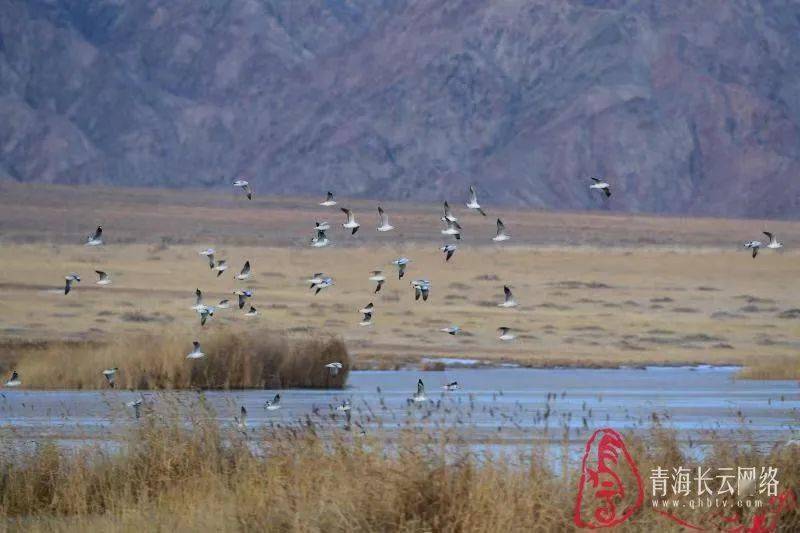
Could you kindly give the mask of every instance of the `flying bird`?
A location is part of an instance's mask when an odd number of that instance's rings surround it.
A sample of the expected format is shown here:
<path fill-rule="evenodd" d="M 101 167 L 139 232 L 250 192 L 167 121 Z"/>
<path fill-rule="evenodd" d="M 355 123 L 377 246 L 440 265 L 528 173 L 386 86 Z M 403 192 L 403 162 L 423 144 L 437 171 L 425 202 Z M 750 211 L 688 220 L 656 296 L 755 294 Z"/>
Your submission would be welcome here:
<path fill-rule="evenodd" d="M 378 293 L 381 289 L 386 279 L 381 270 L 376 270 L 371 272 L 371 276 L 369 278 L 370 281 L 376 282 L 376 287 L 373 293 Z"/>
<path fill-rule="evenodd" d="M 330 224 L 326 221 L 321 221 L 323 222 L 317 221 L 315 219 L 315 230 L 320 231 L 318 230 L 326 231 L 330 229 Z"/>
<path fill-rule="evenodd" d="M 504 302 L 498 305 L 498 307 L 510 308 L 515 307 L 518 305 L 513 296 L 511 289 L 505 284 L 503 288 L 504 290 Z"/>
<path fill-rule="evenodd" d="M 199 252 L 199 255 L 208 257 L 207 258 L 209 263 L 209 268 L 213 270 L 215 263 L 214 255 L 216 251 L 212 248 L 207 248 L 207 249 Z"/>
<path fill-rule="evenodd" d="M 458 383 L 457 381 L 453 381 L 446 384 L 442 387 L 445 391 L 449 391 L 448 392 L 457 390 L 460 388 Z"/>
<path fill-rule="evenodd" d="M 443 246 L 439 249 L 445 254 L 445 260 L 446 262 L 450 260 L 457 249 L 457 245 L 453 244 L 448 244 Z"/>
<path fill-rule="evenodd" d="M 312 247 L 322 247 L 327 246 L 330 242 L 326 234 L 326 230 L 317 228 L 316 231 L 316 235 L 311 239 L 310 243 Z"/>
<path fill-rule="evenodd" d="M 251 305 L 249 309 L 245 314 L 246 317 L 255 317 L 259 314 L 256 308 L 252 305 Z"/>
<path fill-rule="evenodd" d="M 402 279 L 405 273 L 405 269 L 408 264 L 412 261 L 405 257 L 401 257 L 391 262 L 398 267 L 398 279 Z"/>
<path fill-rule="evenodd" d="M 339 372 L 343 367 L 342 363 L 340 362 L 332 362 L 325 365 L 326 369 L 327 367 L 331 377 L 333 377 L 337 376 Z"/>
<path fill-rule="evenodd" d="M 195 292 L 195 297 L 196 303 L 192 307 L 192 309 L 198 312 L 206 308 L 203 302 L 202 292 L 198 287 Z"/>
<path fill-rule="evenodd" d="M 252 200 L 252 191 L 247 180 L 240 178 L 233 181 L 233 186 L 236 187 L 241 188 L 246 195 L 248 200 Z"/>
<path fill-rule="evenodd" d="M 202 352 L 199 341 L 195 340 L 193 343 L 193 347 L 192 351 L 187 354 L 186 359 L 199 359 L 205 357 L 205 354 Z"/>
<path fill-rule="evenodd" d="M 13 370 L 10 377 L 5 383 L 5 387 L 19 387 L 22 383 L 20 377 L 17 371 Z"/>
<path fill-rule="evenodd" d="M 382 232 L 386 232 L 391 230 L 395 228 L 389 224 L 388 216 L 379 204 L 378 209 L 380 224 L 377 228 L 377 231 Z"/>
<path fill-rule="evenodd" d="M 205 307 L 198 311 L 201 321 L 201 326 L 204 326 L 206 322 L 209 317 L 213 318 L 214 312 L 214 307 Z"/>
<path fill-rule="evenodd" d="M 502 326 L 497 329 L 499 339 L 505 341 L 510 341 L 517 337 L 514 335 L 509 327 Z"/>
<path fill-rule="evenodd" d="M 314 273 L 310 279 L 306 280 L 310 285 L 309 289 L 313 289 L 315 288 L 317 284 L 322 283 L 325 278 L 324 277 L 324 273 Z"/>
<path fill-rule="evenodd" d="M 278 409 L 282 406 L 280 406 L 281 398 L 280 394 L 276 394 L 272 400 L 269 400 L 265 402 L 265 409 L 273 411 Z"/>
<path fill-rule="evenodd" d="M 236 423 L 239 430 L 245 430 L 247 425 L 247 410 L 243 404 L 240 409 L 240 415 L 233 417 Z"/>
<path fill-rule="evenodd" d="M 362 321 L 358 324 L 361 326 L 372 326 L 372 318 L 374 309 L 374 305 L 371 301 L 368 305 L 358 311 L 363 315 Z"/>
<path fill-rule="evenodd" d="M 777 240 L 773 233 L 765 231 L 762 233 L 769 238 L 769 242 L 766 247 L 770 249 L 778 249 L 783 247 L 783 244 Z"/>
<path fill-rule="evenodd" d="M 247 260 L 244 265 L 239 274 L 235 275 L 235 279 L 240 280 L 248 280 L 251 276 L 251 268 L 249 260 Z"/>
<path fill-rule="evenodd" d="M 342 227 L 346 229 L 352 229 L 351 234 L 355 234 L 360 226 L 356 221 L 354 215 L 350 209 L 340 208 L 342 212 L 346 214 L 346 222 L 342 224 Z"/>
<path fill-rule="evenodd" d="M 327 192 L 326 200 L 320 203 L 319 205 L 328 207 L 336 205 L 337 203 L 334 199 L 334 194 L 330 191 Z"/>
<path fill-rule="evenodd" d="M 423 301 L 427 301 L 429 295 L 430 287 L 430 282 L 427 280 L 412 280 L 411 284 L 415 291 L 415 300 L 419 300 L 420 296 L 422 297 Z"/>
<path fill-rule="evenodd" d="M 135 418 L 139 419 L 141 415 L 141 407 L 143 404 L 143 399 L 140 395 L 140 397 L 134 400 L 127 402 L 125 406 L 134 408 Z"/>
<path fill-rule="evenodd" d="M 111 367 L 113 368 L 106 369 L 102 371 L 103 376 L 105 377 L 110 387 L 113 388 L 115 387 L 115 379 L 118 369 L 117 367 Z"/>
<path fill-rule="evenodd" d="M 505 241 L 510 239 L 510 235 L 506 231 L 505 226 L 499 217 L 496 222 L 496 235 L 492 239 L 493 241 L 498 242 Z"/>
<path fill-rule="evenodd" d="M 591 180 L 595 182 L 588 187 L 591 189 L 596 189 L 601 190 L 605 193 L 606 197 L 610 197 L 611 195 L 610 185 L 607 183 L 597 178 L 592 177 Z"/>
<path fill-rule="evenodd" d="M 241 309 L 243 308 L 245 304 L 247 299 L 252 297 L 253 293 L 249 290 L 238 290 L 233 293 L 238 296 L 238 308 Z"/>
<path fill-rule="evenodd" d="M 220 277 L 223 273 L 228 268 L 226 260 L 218 260 L 216 266 L 212 269 L 217 272 L 217 277 Z"/>
<path fill-rule="evenodd" d="M 756 257 L 758 253 L 758 251 L 762 245 L 763 244 L 759 241 L 753 240 L 745 243 L 744 246 L 746 248 L 752 249 L 752 258 Z"/>
<path fill-rule="evenodd" d="M 417 403 L 426 401 L 425 390 L 424 384 L 422 380 L 423 379 L 419 379 L 417 385 L 417 392 L 413 395 L 412 400 Z"/>
<path fill-rule="evenodd" d="M 316 284 L 313 288 L 315 288 L 315 295 L 319 293 L 322 290 L 334 285 L 334 280 L 330 277 L 326 277 L 321 280 L 321 282 Z"/>
<path fill-rule="evenodd" d="M 104 244 L 102 237 L 103 229 L 99 224 L 94 233 L 89 235 L 87 238 L 86 246 L 98 246 Z"/>
<path fill-rule="evenodd" d="M 478 203 L 476 191 L 474 186 L 470 184 L 469 189 L 470 194 L 468 203 L 465 205 L 470 209 L 477 210 L 481 215 L 486 216 L 486 214 Z"/>
<path fill-rule="evenodd" d="M 439 331 L 444 332 L 454 336 L 461 332 L 461 328 L 458 326 L 453 325 L 448 327 L 442 328 Z"/>
<path fill-rule="evenodd" d="M 457 222 L 458 219 L 453 215 L 450 207 L 447 201 L 443 201 L 443 215 L 441 218 L 442 221 L 447 222 Z"/>
<path fill-rule="evenodd" d="M 446 225 L 446 229 L 441 230 L 441 234 L 453 236 L 458 240 L 462 239 L 461 238 L 461 226 L 456 221 L 448 220 L 443 217 L 443 221 L 444 221 Z"/>
<path fill-rule="evenodd" d="M 111 280 L 109 276 L 106 272 L 97 270 L 95 270 L 95 271 L 98 276 L 98 281 L 96 281 L 96 284 L 101 286 L 105 286 L 111 284 Z"/>
<path fill-rule="evenodd" d="M 220 301 L 216 307 L 219 309 L 228 309 L 231 307 L 230 300 L 228 299 L 222 299 L 224 300 L 220 300 Z"/>
<path fill-rule="evenodd" d="M 71 290 L 72 284 L 82 281 L 77 273 L 71 273 L 65 276 L 65 283 L 64 294 L 67 295 Z"/>

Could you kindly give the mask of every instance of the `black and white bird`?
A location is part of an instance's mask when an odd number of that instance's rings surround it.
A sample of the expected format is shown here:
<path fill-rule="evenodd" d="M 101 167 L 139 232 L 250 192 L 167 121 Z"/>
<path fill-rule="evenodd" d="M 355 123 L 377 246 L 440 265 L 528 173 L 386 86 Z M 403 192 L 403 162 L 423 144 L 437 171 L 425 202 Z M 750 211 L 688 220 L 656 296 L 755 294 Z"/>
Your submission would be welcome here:
<path fill-rule="evenodd" d="M 238 299 L 238 308 L 243 309 L 246 303 L 247 299 L 251 298 L 253 294 L 251 290 L 236 290 L 233 294 L 237 295 Z"/>
<path fill-rule="evenodd" d="M 311 239 L 310 243 L 312 247 L 324 247 L 330 244 L 330 242 L 327 236 L 326 229 L 317 228 L 315 231 L 315 236 Z"/>
<path fill-rule="evenodd" d="M 259 314 L 256 308 L 252 305 L 251 305 L 249 309 L 245 314 L 246 317 L 255 317 Z"/>
<path fill-rule="evenodd" d="M 596 189 L 601 190 L 605 193 L 606 197 L 610 197 L 611 195 L 610 185 L 608 183 L 597 178 L 592 177 L 591 179 L 594 183 L 589 186 L 590 189 Z"/>
<path fill-rule="evenodd" d="M 198 287 L 195 292 L 195 304 L 190 308 L 198 312 L 199 312 L 207 307 L 203 301 L 203 297 L 202 292 Z"/>
<path fill-rule="evenodd" d="M 512 333 L 510 327 L 502 326 L 497 329 L 499 339 L 505 341 L 511 341 L 517 337 Z"/>
<path fill-rule="evenodd" d="M 71 290 L 72 284 L 82 281 L 77 273 L 71 273 L 65 276 L 65 283 L 64 294 L 67 295 Z"/>
<path fill-rule="evenodd" d="M 325 278 L 324 273 L 320 272 L 318 273 L 314 273 L 311 278 L 310 278 L 306 280 L 310 285 L 309 289 L 313 289 L 315 288 L 317 284 L 322 283 L 323 279 Z"/>
<path fill-rule="evenodd" d="M 331 287 L 335 283 L 331 277 L 325 277 L 318 283 L 311 288 L 315 289 L 315 295 L 324 289 Z"/>
<path fill-rule="evenodd" d="M 369 280 L 376 283 L 376 287 L 373 293 L 378 293 L 381 289 L 386 279 L 381 270 L 372 271 Z"/>
<path fill-rule="evenodd" d="M 103 231 L 102 227 L 99 224 L 94 233 L 89 235 L 85 244 L 87 246 L 98 246 L 104 244 L 102 237 Z"/>
<path fill-rule="evenodd" d="M 273 411 L 278 409 L 281 407 L 280 402 L 281 402 L 281 398 L 280 394 L 276 394 L 273 399 L 265 402 L 265 409 Z"/>
<path fill-rule="evenodd" d="M 207 248 L 207 249 L 199 252 L 199 255 L 207 257 L 208 262 L 209 264 L 209 268 L 212 269 L 214 268 L 215 262 L 214 256 L 215 252 L 214 248 Z"/>
<path fill-rule="evenodd" d="M 457 240 L 461 240 L 461 227 L 457 221 L 448 220 L 443 217 L 443 222 L 444 220 L 446 226 L 445 229 L 441 230 L 441 234 L 452 236 Z"/>
<path fill-rule="evenodd" d="M 239 416 L 234 417 L 235 422 L 239 430 L 246 430 L 247 424 L 247 412 L 246 408 L 243 404 L 240 408 L 240 412 Z"/>
<path fill-rule="evenodd" d="M 111 279 L 109 275 L 105 272 L 103 271 L 95 270 L 95 271 L 98 276 L 98 281 L 96 281 L 96 284 L 100 286 L 104 286 L 112 284 L 111 283 Z"/>
<path fill-rule="evenodd" d="M 515 307 L 518 305 L 514 298 L 513 294 L 511 290 L 508 285 L 504 285 L 503 289 L 504 291 L 504 301 L 498 305 L 498 307 L 509 308 Z"/>
<path fill-rule="evenodd" d="M 400 257 L 392 262 L 398 269 L 398 279 L 402 279 L 405 273 L 406 266 L 412 261 L 405 257 Z"/>
<path fill-rule="evenodd" d="M 389 224 L 388 216 L 379 204 L 378 208 L 379 220 L 379 226 L 377 227 L 377 231 L 382 232 L 386 232 L 391 230 L 395 228 Z"/>
<path fill-rule="evenodd" d="M 510 239 L 510 235 L 506 231 L 505 226 L 499 217 L 496 222 L 496 235 L 491 239 L 496 242 L 500 242 L 505 241 Z"/>
<path fill-rule="evenodd" d="M 441 328 L 440 331 L 443 332 L 447 333 L 453 336 L 454 336 L 460 333 L 461 329 L 459 326 L 452 325 L 444 328 Z"/>
<path fill-rule="evenodd" d="M 193 347 L 192 351 L 187 354 L 186 359 L 199 359 L 205 357 L 205 355 L 202 351 L 199 341 L 195 340 L 193 343 Z"/>
<path fill-rule="evenodd" d="M 112 367 L 102 371 L 103 376 L 106 378 L 108 384 L 111 388 L 115 388 L 115 380 L 118 369 L 117 367 Z"/>
<path fill-rule="evenodd" d="M 481 215 L 486 216 L 486 214 L 481 207 L 478 202 L 477 198 L 477 194 L 474 186 L 470 184 L 469 189 L 469 200 L 466 205 L 470 209 L 478 211 Z"/>
<path fill-rule="evenodd" d="M 429 280 L 412 280 L 411 284 L 415 291 L 415 300 L 419 300 L 420 297 L 422 297 L 423 301 L 427 301 L 429 294 L 431 285 Z"/>
<path fill-rule="evenodd" d="M 333 377 L 337 376 L 339 372 L 343 367 L 342 363 L 340 362 L 332 362 L 325 365 L 325 366 L 328 370 L 331 377 Z"/>
<path fill-rule="evenodd" d="M 214 266 L 212 270 L 216 271 L 217 273 L 217 277 L 220 277 L 223 273 L 228 268 L 227 261 L 225 260 L 218 260 L 216 264 L 216 266 Z"/>
<path fill-rule="evenodd" d="M 5 387 L 19 387 L 22 383 L 21 378 L 16 370 L 13 370 L 10 377 L 5 383 Z"/>
<path fill-rule="evenodd" d="M 440 219 L 445 222 L 450 222 L 452 223 L 457 222 L 458 219 L 454 216 L 450 207 L 447 201 L 443 201 L 443 215 Z"/>
<path fill-rule="evenodd" d="M 220 300 L 216 307 L 218 309 L 228 309 L 232 306 L 229 299 L 223 299 L 221 300 Z"/>
<path fill-rule="evenodd" d="M 417 389 L 416 393 L 412 396 L 412 400 L 418 403 L 427 401 L 425 394 L 425 388 L 422 379 L 419 379 L 417 385 Z"/>
<path fill-rule="evenodd" d="M 754 240 L 752 240 L 745 243 L 744 247 L 752 250 L 752 258 L 756 257 L 760 248 L 761 248 L 762 244 L 760 241 Z"/>
<path fill-rule="evenodd" d="M 769 249 L 778 249 L 783 247 L 783 244 L 777 240 L 773 233 L 765 231 L 762 233 L 769 238 L 769 243 L 765 246 Z"/>
<path fill-rule="evenodd" d="M 460 388 L 458 383 L 457 381 L 453 381 L 446 384 L 442 387 L 445 391 L 449 392 L 457 390 Z"/>
<path fill-rule="evenodd" d="M 248 181 L 242 178 L 238 178 L 233 182 L 233 186 L 236 187 L 241 188 L 246 195 L 249 200 L 252 200 L 252 191 Z"/>
<path fill-rule="evenodd" d="M 445 254 L 445 260 L 446 262 L 450 260 L 457 249 L 457 245 L 453 244 L 447 244 L 443 246 L 439 249 Z"/>
<path fill-rule="evenodd" d="M 201 326 L 204 326 L 209 318 L 213 318 L 214 313 L 215 309 L 211 306 L 207 306 L 197 312 L 200 316 Z"/>
<path fill-rule="evenodd" d="M 329 222 L 325 221 L 316 221 L 315 219 L 315 228 L 313 228 L 317 231 L 322 230 L 322 231 L 326 231 L 330 229 L 330 225 Z"/>
<path fill-rule="evenodd" d="M 344 399 L 341 404 L 336 407 L 337 411 L 342 411 L 342 412 L 351 410 L 351 403 L 349 399 Z"/>
<path fill-rule="evenodd" d="M 319 203 L 320 206 L 325 206 L 327 207 L 334 206 L 338 203 L 334 200 L 334 194 L 330 191 L 327 192 L 326 200 L 322 202 Z"/>
<path fill-rule="evenodd" d="M 353 213 L 350 209 L 344 208 L 340 208 L 342 212 L 346 214 L 346 222 L 342 224 L 342 227 L 346 229 L 350 229 L 353 235 L 357 232 L 360 226 L 356 221 Z"/>
<path fill-rule="evenodd" d="M 141 408 L 143 404 L 143 399 L 141 396 L 138 398 L 133 400 L 126 403 L 126 406 L 134 409 L 135 418 L 139 419 L 141 415 Z"/>
<path fill-rule="evenodd" d="M 235 279 L 242 281 L 250 278 L 252 274 L 251 272 L 251 268 L 249 260 L 247 260 L 244 265 L 239 274 L 235 275 Z"/>
<path fill-rule="evenodd" d="M 371 301 L 368 305 L 358 311 L 363 315 L 361 322 L 358 324 L 361 326 L 372 326 L 372 320 L 374 308 L 374 305 Z"/>

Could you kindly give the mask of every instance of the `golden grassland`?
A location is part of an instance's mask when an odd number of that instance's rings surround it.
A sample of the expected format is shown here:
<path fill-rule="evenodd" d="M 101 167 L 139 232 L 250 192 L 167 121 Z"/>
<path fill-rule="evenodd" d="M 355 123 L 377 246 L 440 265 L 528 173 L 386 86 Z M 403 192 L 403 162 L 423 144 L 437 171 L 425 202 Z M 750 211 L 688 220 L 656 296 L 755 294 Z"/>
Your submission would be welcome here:
<path fill-rule="evenodd" d="M 0 528 L 31 531 L 193 531 L 202 530 L 221 531 L 572 531 L 572 512 L 580 473 L 571 467 L 557 476 L 536 444 L 527 452 L 514 455 L 478 454 L 446 431 L 421 431 L 409 428 L 390 444 L 373 435 L 362 436 L 342 430 L 328 440 L 317 437 L 313 427 L 292 431 L 277 429 L 259 437 L 219 425 L 212 414 L 196 405 L 189 419 L 175 415 L 169 406 L 146 415 L 123 439 L 113 454 L 91 446 L 71 451 L 46 442 L 34 448 L 0 446 Z M 682 531 L 680 527 L 655 513 L 650 506 L 649 472 L 656 467 L 696 467 L 694 460 L 685 457 L 672 431 L 654 426 L 646 439 L 630 435 L 625 439 L 645 481 L 646 498 L 642 509 L 617 531 Z M 795 488 L 800 480 L 800 446 L 777 446 L 767 454 L 719 441 L 700 465 L 704 468 L 738 465 L 778 467 L 780 489 Z M 780 530 L 791 531 L 800 526 L 800 514 L 796 509 L 781 515 Z M 681 511 L 683 519 L 698 519 L 704 511 Z M 742 522 L 752 521 L 752 511 L 744 509 Z"/>
<path fill-rule="evenodd" d="M 438 250 L 445 237 L 438 233 L 438 206 L 384 204 L 397 231 L 379 235 L 373 228 L 375 202 L 348 202 L 364 227 L 353 237 L 337 227 L 343 214 L 317 206 L 318 199 L 257 198 L 252 203 L 228 191 L 196 192 L 37 186 L 36 190 L 3 183 L 0 200 L 0 261 L 3 266 L 0 282 L 2 359 L 22 358 L 32 343 L 56 341 L 116 342 L 121 358 L 140 335 L 158 335 L 166 328 L 175 332 L 174 349 L 181 355 L 195 338 L 202 341 L 218 329 L 240 333 L 263 325 L 292 339 L 321 333 L 343 338 L 357 368 L 419 364 L 423 357 L 455 357 L 538 366 L 600 366 L 699 363 L 747 365 L 749 377 L 800 378 L 800 286 L 797 282 L 800 222 L 697 219 L 510 210 L 501 212 L 513 240 L 500 246 L 491 243 L 494 221 L 456 208 L 466 235 L 449 264 Z M 192 309 L 195 288 L 203 289 L 207 304 L 233 297 L 233 290 L 251 287 L 260 317 L 249 319 L 236 309 L 222 310 L 203 328 Z M 782 252 L 764 251 L 754 261 L 741 247 L 741 241 L 759 236 L 762 229 L 772 229 L 787 246 Z M 315 218 L 331 221 L 333 246 L 315 250 L 307 246 Z M 218 279 L 197 251 L 213 245 L 231 268 Z M 315 296 L 304 280 L 320 270 L 335 278 L 335 286 Z M 419 277 L 432 281 L 431 300 L 415 302 L 409 282 Z M 100 222 L 106 230 L 106 247 L 82 247 L 83 238 Z M 498 308 L 504 283 L 512 287 L 521 307 L 512 310 Z M 359 327 L 358 309 L 372 301 L 376 305 L 373 327 Z M 60 292 L 66 272 L 79 272 L 84 280 L 67 297 Z M 372 269 L 383 269 L 389 279 L 378 295 L 367 278 Z M 412 259 L 405 278 L 399 281 L 391 261 L 402 254 Z M 248 258 L 253 266 L 254 279 L 239 283 L 232 276 Z M 497 326 L 513 327 L 520 337 L 506 344 L 495 338 Z M 94 269 L 106 270 L 114 279 L 111 287 L 94 286 Z M 458 324 L 464 333 L 453 338 L 438 329 Z"/>

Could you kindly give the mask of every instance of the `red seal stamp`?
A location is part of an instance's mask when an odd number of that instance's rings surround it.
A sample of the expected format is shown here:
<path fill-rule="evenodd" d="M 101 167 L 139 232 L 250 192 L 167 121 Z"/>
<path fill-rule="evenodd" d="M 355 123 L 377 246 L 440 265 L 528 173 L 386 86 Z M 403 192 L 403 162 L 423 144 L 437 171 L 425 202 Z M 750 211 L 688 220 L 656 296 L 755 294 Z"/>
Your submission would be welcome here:
<path fill-rule="evenodd" d="M 642 480 L 636 464 L 630 455 L 620 434 L 613 429 L 598 429 L 587 442 L 582 461 L 581 474 L 575 505 L 573 519 L 576 527 L 594 529 L 615 526 L 626 521 L 642 506 L 644 494 Z"/>

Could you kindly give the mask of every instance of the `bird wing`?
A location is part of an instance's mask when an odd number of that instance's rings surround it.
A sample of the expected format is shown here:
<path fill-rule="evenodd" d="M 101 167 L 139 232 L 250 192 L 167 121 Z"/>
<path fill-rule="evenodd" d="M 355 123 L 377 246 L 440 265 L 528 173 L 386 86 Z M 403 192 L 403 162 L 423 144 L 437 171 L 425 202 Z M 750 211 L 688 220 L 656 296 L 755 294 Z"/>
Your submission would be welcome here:
<path fill-rule="evenodd" d="M 763 231 L 763 234 L 767 236 L 770 240 L 770 242 L 774 242 L 774 238 L 772 233 L 771 232 Z"/>
<path fill-rule="evenodd" d="M 99 239 L 102 235 L 102 227 L 100 226 L 98 226 L 93 236 L 93 240 Z"/>
<path fill-rule="evenodd" d="M 107 279 L 108 276 L 107 275 L 105 272 L 97 270 L 94 271 L 97 273 L 101 281 L 102 280 Z"/>
<path fill-rule="evenodd" d="M 506 300 L 509 300 L 512 296 L 512 292 L 508 286 L 504 286 L 504 293 Z"/>
<path fill-rule="evenodd" d="M 346 215 L 347 219 L 347 223 L 355 222 L 354 221 L 354 216 L 351 210 L 345 208 L 341 208 L 341 209 Z"/>
<path fill-rule="evenodd" d="M 477 203 L 477 198 L 476 191 L 473 185 L 469 185 L 470 199 L 470 203 Z"/>
<path fill-rule="evenodd" d="M 332 192 L 330 191 L 327 192 L 326 201 L 332 201 L 334 198 L 334 196 Z"/>
<path fill-rule="evenodd" d="M 381 206 L 378 206 L 378 210 L 381 223 L 382 226 L 388 225 L 388 217 L 385 213 Z"/>
<path fill-rule="evenodd" d="M 592 180 L 597 183 L 601 182 L 599 178 L 591 177 L 591 181 Z"/>
<path fill-rule="evenodd" d="M 246 275 L 250 273 L 250 269 L 251 269 L 249 260 L 247 260 L 244 265 L 241 271 L 241 275 Z"/>
<path fill-rule="evenodd" d="M 498 218 L 496 223 L 497 227 L 497 230 L 496 235 L 500 235 L 504 232 L 505 228 L 504 224 L 502 223 L 501 219 Z"/>
<path fill-rule="evenodd" d="M 417 393 L 420 395 L 424 394 L 424 384 L 422 380 L 420 379 L 418 380 L 417 389 Z"/>
<path fill-rule="evenodd" d="M 66 279 L 65 282 L 65 286 L 64 293 L 65 295 L 69 293 L 71 288 L 71 281 L 70 279 Z"/>

